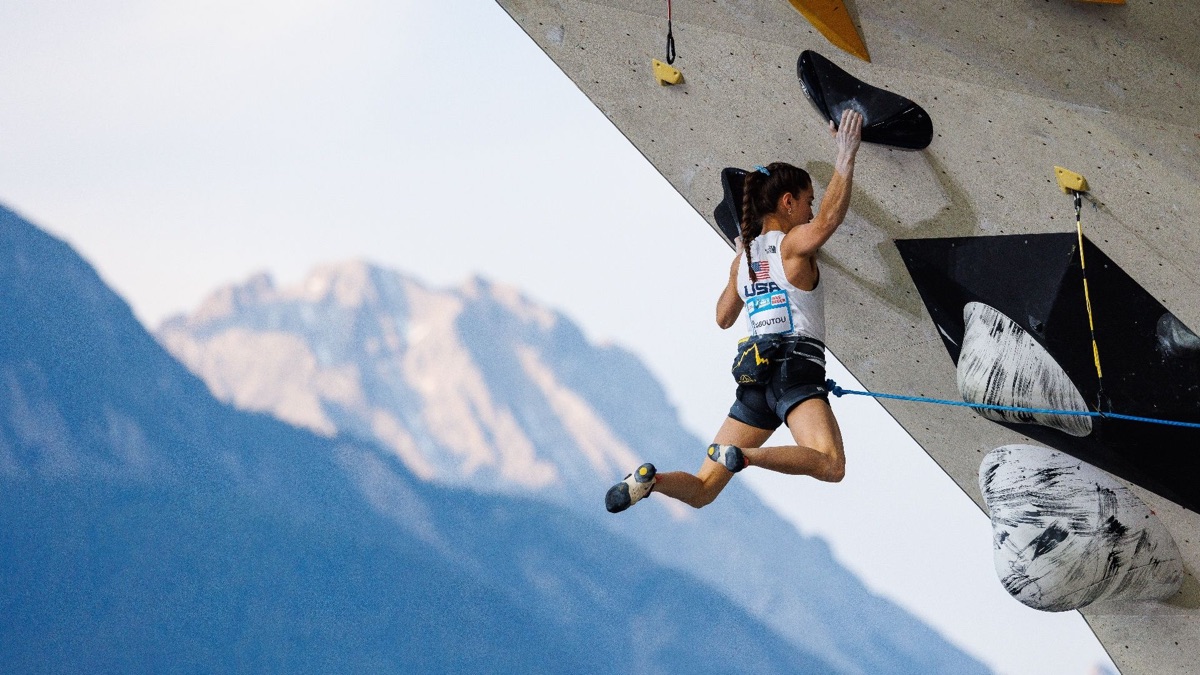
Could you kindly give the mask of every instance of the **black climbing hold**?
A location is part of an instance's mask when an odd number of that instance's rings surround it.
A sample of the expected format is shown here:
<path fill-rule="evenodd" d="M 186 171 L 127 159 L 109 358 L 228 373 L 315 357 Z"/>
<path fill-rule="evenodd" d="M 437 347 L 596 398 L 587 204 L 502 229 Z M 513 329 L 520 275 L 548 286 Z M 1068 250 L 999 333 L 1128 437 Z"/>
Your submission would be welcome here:
<path fill-rule="evenodd" d="M 718 226 L 718 232 L 732 248 L 735 240 L 740 235 L 741 225 L 741 212 L 744 182 L 747 171 L 739 168 L 730 167 L 722 170 L 721 179 L 724 197 L 714 210 L 714 217 Z"/>
<path fill-rule="evenodd" d="M 957 363 L 964 334 L 963 308 L 969 302 L 980 302 L 995 308 L 1027 331 L 1063 369 L 1087 402 L 1096 402 L 1099 392 L 1082 281 L 1076 233 L 1039 234 L 896 240 L 898 250 L 951 359 Z M 1097 341 L 1104 370 L 1104 392 L 1107 412 L 1200 424 L 1200 338 L 1085 236 L 1083 240 Z M 1200 465 L 1195 462 L 1195 449 L 1200 446 L 1200 429 L 1153 425 L 1111 418 L 1094 418 L 1094 429 L 1088 436 L 1076 438 L 1047 427 L 1020 425 L 1020 432 L 1155 492 L 1200 513 Z"/>
<path fill-rule="evenodd" d="M 932 140 L 933 130 L 932 123 L 926 111 L 911 100 L 894 93 L 863 83 L 816 52 L 807 49 L 800 54 L 797 65 L 797 74 L 804 92 L 818 112 L 827 120 L 837 124 L 844 110 L 850 108 L 863 115 L 862 141 L 918 150 L 927 147 Z"/>

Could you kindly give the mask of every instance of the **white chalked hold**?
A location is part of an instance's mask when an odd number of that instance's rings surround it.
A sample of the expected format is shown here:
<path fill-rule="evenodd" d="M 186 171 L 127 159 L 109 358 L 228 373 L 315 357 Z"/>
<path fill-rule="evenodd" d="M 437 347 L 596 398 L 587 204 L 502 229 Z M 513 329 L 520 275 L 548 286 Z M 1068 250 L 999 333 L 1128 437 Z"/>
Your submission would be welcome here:
<path fill-rule="evenodd" d="M 957 368 L 957 383 L 964 402 L 993 405 L 1086 412 L 1088 408 L 1080 392 L 1063 369 L 1030 334 L 1004 314 L 986 304 L 971 301 L 964 308 L 965 331 Z M 995 421 L 1038 424 L 1055 428 L 1074 436 L 1087 436 L 1092 430 L 1091 417 L 975 409 L 979 414 Z"/>
<path fill-rule="evenodd" d="M 995 449 L 984 458 L 979 471 L 979 484 L 992 520 L 995 571 L 1007 591 L 1023 604 L 1042 611 L 1063 611 L 1081 608 L 1099 600 L 1162 600 L 1177 594 L 1183 582 L 1183 567 L 1180 551 L 1164 525 L 1136 495 L 1098 468 L 1052 449 L 1027 445 L 1009 445 Z"/>

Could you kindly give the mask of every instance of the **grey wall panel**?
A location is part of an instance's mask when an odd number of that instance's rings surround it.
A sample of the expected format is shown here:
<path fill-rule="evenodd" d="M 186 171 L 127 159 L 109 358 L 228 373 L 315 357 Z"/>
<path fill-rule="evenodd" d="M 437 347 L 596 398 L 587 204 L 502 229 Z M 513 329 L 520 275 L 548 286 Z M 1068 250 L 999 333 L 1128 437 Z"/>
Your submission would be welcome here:
<path fill-rule="evenodd" d="M 912 98 L 931 115 L 935 133 L 931 147 L 919 153 L 866 146 L 859 156 L 850 216 L 821 254 L 823 279 L 828 281 L 828 346 L 865 386 L 875 391 L 957 398 L 956 372 L 893 243 L 894 239 L 1072 231 L 1074 210 L 1054 182 L 1053 167 L 1060 164 L 1087 176 L 1094 200 L 1083 207 L 1086 234 L 1187 326 L 1200 326 L 1200 190 L 1200 85 L 1200 44 L 1194 38 L 1200 3 L 1132 0 L 1126 6 L 1097 6 L 1070 0 L 952 3 L 930 0 L 852 2 L 873 62 L 868 64 L 835 50 L 783 0 L 676 1 L 673 28 L 685 84 L 662 88 L 650 74 L 650 59 L 664 56 L 665 6 L 631 0 L 498 0 L 516 21 L 708 222 L 721 198 L 720 169 L 787 160 L 810 171 L 820 194 L 832 174 L 833 148 L 820 120 L 803 97 L 795 75 L 795 62 L 802 49 L 815 49 L 861 80 Z M 1200 565 L 1200 516 L 1143 489 L 1131 487 L 1176 537 L 1188 571 L 1182 592 L 1168 603 L 1094 604 L 1082 612 L 1123 672 L 1186 673 L 1200 657 L 1200 587 L 1189 574 Z M 993 448 L 1030 439 L 966 410 L 888 401 L 883 405 L 970 496 L 983 505 L 976 478 L 980 459 Z"/>

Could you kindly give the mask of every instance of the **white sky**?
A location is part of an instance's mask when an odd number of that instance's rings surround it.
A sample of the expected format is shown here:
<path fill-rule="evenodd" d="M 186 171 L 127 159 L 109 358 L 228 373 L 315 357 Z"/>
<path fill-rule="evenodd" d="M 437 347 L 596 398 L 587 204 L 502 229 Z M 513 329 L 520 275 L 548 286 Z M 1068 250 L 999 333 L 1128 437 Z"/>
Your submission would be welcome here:
<path fill-rule="evenodd" d="M 400 270 L 435 286 L 457 285 L 475 273 L 520 288 L 536 300 L 563 311 L 595 340 L 618 343 L 638 354 L 665 386 L 688 428 L 707 439 L 727 412 L 733 385 L 727 371 L 735 334 L 718 331 L 711 316 L 732 255 L 697 214 L 494 3 L 399 0 L 190 1 L 115 0 L 108 2 L 0 2 L 0 201 L 73 244 L 129 302 L 148 327 L 194 306 L 215 287 L 266 269 L 281 283 L 292 283 L 320 263 L 359 257 Z M 1006 595 L 994 574 L 988 520 L 877 404 L 853 397 L 834 402 L 846 436 L 849 476 L 839 485 L 749 472 L 746 479 L 803 531 L 827 537 L 839 558 L 877 592 L 894 599 L 986 663 L 1005 673 L 1086 673 L 1108 659 L 1078 613 L 1047 614 L 1028 609 Z M 830 372 L 843 386 L 858 385 L 835 365 Z M 882 513 L 881 503 L 907 506 Z"/>

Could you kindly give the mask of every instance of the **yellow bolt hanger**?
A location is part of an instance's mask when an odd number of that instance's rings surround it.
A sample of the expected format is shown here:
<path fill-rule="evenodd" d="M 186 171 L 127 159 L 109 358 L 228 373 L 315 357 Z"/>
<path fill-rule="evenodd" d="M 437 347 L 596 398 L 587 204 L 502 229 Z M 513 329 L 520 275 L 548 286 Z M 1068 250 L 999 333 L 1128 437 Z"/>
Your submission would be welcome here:
<path fill-rule="evenodd" d="M 1055 166 L 1054 169 L 1058 184 L 1064 193 L 1080 192 L 1081 193 L 1088 192 L 1088 185 L 1086 180 L 1082 175 L 1059 166 Z"/>

